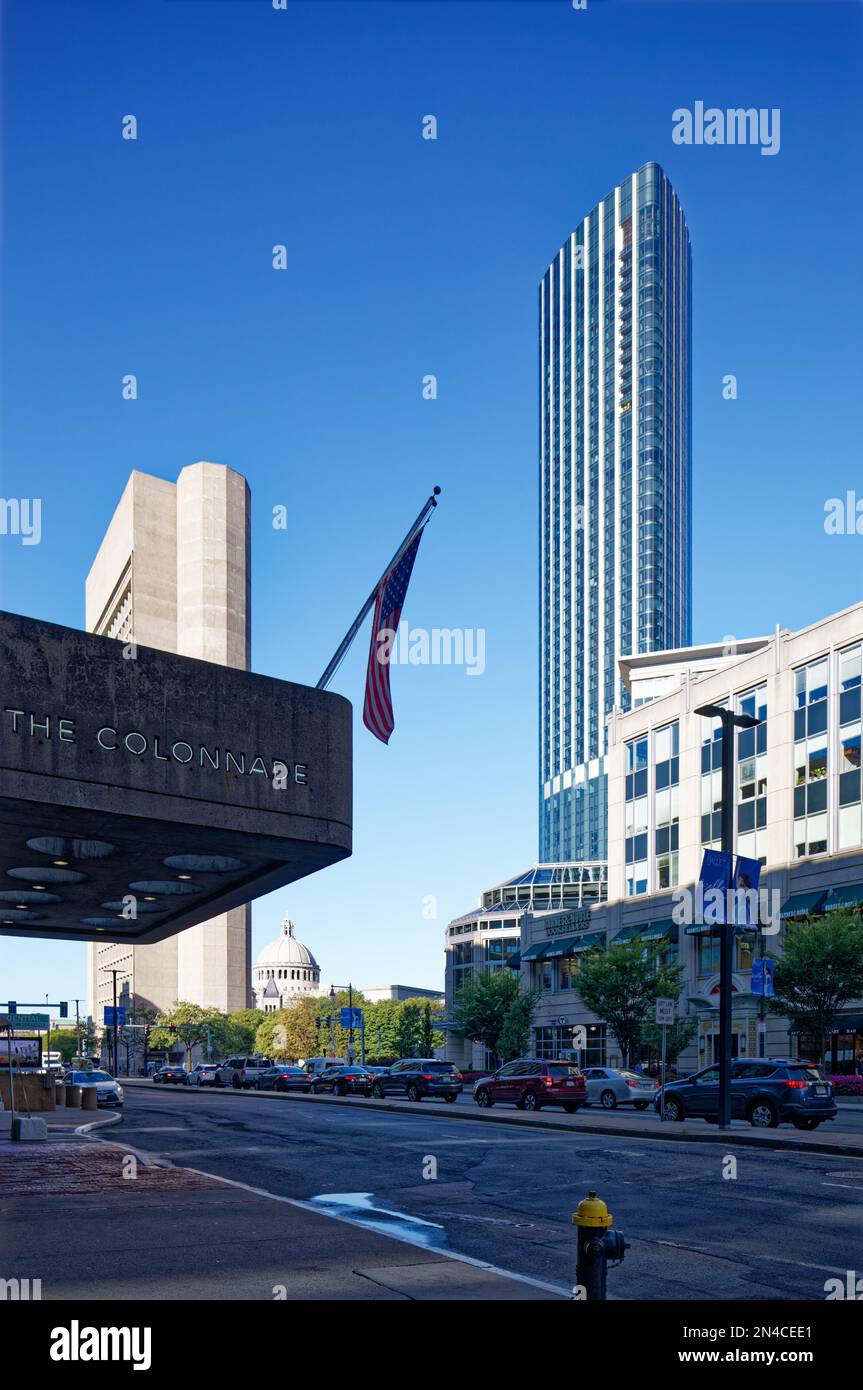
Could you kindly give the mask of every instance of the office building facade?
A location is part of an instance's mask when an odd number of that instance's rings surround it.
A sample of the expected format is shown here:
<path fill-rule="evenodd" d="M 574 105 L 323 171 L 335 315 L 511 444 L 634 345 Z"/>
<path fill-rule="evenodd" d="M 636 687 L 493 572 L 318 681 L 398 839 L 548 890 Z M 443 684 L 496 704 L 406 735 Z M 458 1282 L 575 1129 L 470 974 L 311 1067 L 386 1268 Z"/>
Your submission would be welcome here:
<path fill-rule="evenodd" d="M 561 248 L 542 280 L 539 298 L 540 378 L 540 859 L 544 862 L 604 860 L 607 841 L 607 719 L 615 705 L 625 708 L 628 700 L 617 665 L 621 656 L 686 645 L 691 639 L 691 252 L 685 219 L 676 195 L 659 165 L 648 163 L 622 182 L 585 217 Z"/>

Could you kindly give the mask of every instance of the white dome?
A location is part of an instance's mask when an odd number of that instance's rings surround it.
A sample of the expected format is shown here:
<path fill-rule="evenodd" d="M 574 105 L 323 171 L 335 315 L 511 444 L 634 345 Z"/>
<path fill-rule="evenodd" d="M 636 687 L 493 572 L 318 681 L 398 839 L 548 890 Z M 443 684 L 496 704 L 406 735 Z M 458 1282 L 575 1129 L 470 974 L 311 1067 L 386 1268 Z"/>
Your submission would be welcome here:
<path fill-rule="evenodd" d="M 287 918 L 282 923 L 282 935 L 263 948 L 256 961 L 256 969 L 271 966 L 297 966 L 310 968 L 315 971 L 319 969 L 316 960 L 307 947 L 293 936 L 294 929 L 292 921 Z"/>

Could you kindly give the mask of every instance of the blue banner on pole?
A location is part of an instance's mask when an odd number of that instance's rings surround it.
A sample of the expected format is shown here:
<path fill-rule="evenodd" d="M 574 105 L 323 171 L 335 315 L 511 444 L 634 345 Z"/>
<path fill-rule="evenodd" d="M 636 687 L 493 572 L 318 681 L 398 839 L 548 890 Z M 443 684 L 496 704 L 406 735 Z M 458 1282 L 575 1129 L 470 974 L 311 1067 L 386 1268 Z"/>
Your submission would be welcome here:
<path fill-rule="evenodd" d="M 340 1011 L 341 1017 L 341 1027 L 348 1029 L 358 1029 L 362 1028 L 363 1022 L 363 1014 L 361 1008 L 342 1007 Z"/>
<path fill-rule="evenodd" d="M 768 958 L 756 957 L 752 961 L 751 982 L 751 993 L 757 996 L 774 997 L 774 961 Z"/>
<path fill-rule="evenodd" d="M 760 880 L 761 866 L 760 861 L 738 856 L 735 862 L 732 886 L 735 892 L 734 915 L 736 925 L 755 930 L 759 928 L 758 892 Z"/>
<path fill-rule="evenodd" d="M 114 1006 L 105 1006 L 104 1013 L 104 1025 L 107 1027 L 113 1027 L 115 1023 L 115 1011 Z M 126 1020 L 126 1010 L 125 1006 L 117 1006 L 116 1011 L 116 1026 L 125 1026 Z"/>

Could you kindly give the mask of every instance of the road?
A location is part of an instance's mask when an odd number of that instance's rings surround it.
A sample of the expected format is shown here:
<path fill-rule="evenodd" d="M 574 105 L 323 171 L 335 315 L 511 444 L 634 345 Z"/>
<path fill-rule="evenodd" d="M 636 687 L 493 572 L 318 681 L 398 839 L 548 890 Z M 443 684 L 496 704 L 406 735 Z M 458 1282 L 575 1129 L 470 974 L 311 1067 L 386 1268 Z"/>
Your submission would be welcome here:
<path fill-rule="evenodd" d="M 859 1239 L 863 1208 L 863 1160 L 777 1151 L 693 1144 L 468 1123 L 418 1108 L 415 1115 L 366 1109 L 360 1099 L 349 1105 L 309 1104 L 298 1098 L 281 1102 L 258 1096 L 128 1087 L 124 1120 L 104 1136 L 192 1168 L 277 1195 L 308 1200 L 315 1206 L 433 1248 L 453 1251 L 568 1289 L 575 1280 L 575 1233 L 569 1218 L 590 1187 L 600 1193 L 631 1245 L 623 1265 L 609 1273 L 610 1292 L 620 1297 L 646 1299 L 824 1299 L 824 1281 L 859 1267 Z"/>

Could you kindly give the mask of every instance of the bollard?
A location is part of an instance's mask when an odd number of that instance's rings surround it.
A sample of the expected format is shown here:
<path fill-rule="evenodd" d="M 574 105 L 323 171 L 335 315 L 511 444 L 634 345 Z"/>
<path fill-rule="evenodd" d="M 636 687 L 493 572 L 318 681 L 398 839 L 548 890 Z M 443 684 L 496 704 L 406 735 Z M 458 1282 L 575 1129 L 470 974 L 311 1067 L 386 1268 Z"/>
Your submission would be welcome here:
<path fill-rule="evenodd" d="M 65 1103 L 66 1107 L 73 1107 L 77 1108 L 80 1104 L 80 1087 L 73 1084 L 67 1084 L 65 1087 Z"/>
<path fill-rule="evenodd" d="M 63 1105 L 65 1100 L 65 1085 L 61 1082 L 55 1082 L 55 1105 Z"/>
<path fill-rule="evenodd" d="M 628 1246 L 622 1234 L 612 1230 L 613 1218 L 608 1212 L 606 1204 L 591 1191 L 586 1199 L 581 1201 L 577 1211 L 572 1217 L 572 1224 L 577 1227 L 577 1259 L 576 1282 L 579 1287 L 584 1288 L 586 1301 L 600 1301 L 607 1299 L 606 1284 L 608 1263 L 619 1264 L 623 1259 Z"/>
<path fill-rule="evenodd" d="M 98 1096 L 96 1086 L 88 1086 L 79 1088 L 81 1092 L 81 1109 L 90 1111 L 98 1109 Z"/>

